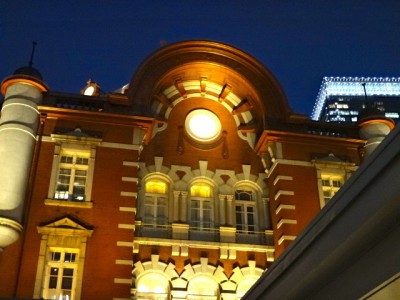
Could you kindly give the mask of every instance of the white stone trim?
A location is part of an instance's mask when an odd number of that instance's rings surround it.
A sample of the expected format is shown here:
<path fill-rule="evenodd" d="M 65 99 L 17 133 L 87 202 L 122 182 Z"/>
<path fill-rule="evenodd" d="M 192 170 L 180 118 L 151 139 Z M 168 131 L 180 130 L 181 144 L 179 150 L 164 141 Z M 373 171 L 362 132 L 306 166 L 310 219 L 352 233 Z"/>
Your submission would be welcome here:
<path fill-rule="evenodd" d="M 135 225 L 133 224 L 124 224 L 120 223 L 122 224 L 118 224 L 118 228 L 120 229 L 124 229 L 135 230 Z"/>
<path fill-rule="evenodd" d="M 296 237 L 297 236 L 289 235 L 282 235 L 278 241 L 278 245 L 280 245 L 285 241 L 293 241 Z"/>
<path fill-rule="evenodd" d="M 128 197 L 132 197 L 137 198 L 137 192 L 131 192 L 121 191 L 120 194 L 121 196 Z"/>
<path fill-rule="evenodd" d="M 139 179 L 136 177 L 122 177 L 121 180 L 125 182 L 133 182 L 138 183 Z"/>
<path fill-rule="evenodd" d="M 130 212 L 136 214 L 136 210 L 138 210 L 134 207 L 119 207 L 119 210 L 122 212 Z"/>
<path fill-rule="evenodd" d="M 304 161 L 293 160 L 283 159 L 275 159 L 273 163 L 273 164 L 269 170 L 266 170 L 267 176 L 268 179 L 271 174 L 272 174 L 274 169 L 280 164 L 295 166 L 302 166 L 309 167 L 313 167 L 313 163 L 312 162 Z"/>
<path fill-rule="evenodd" d="M 121 241 L 117 241 L 117 246 L 124 247 L 133 247 L 134 243 L 132 242 Z"/>
<path fill-rule="evenodd" d="M 230 243 L 210 242 L 190 240 L 162 239 L 160 238 L 156 239 L 140 237 L 135 237 L 135 249 L 139 245 L 169 246 L 177 245 L 181 247 L 181 253 L 183 247 L 193 248 L 198 249 L 212 249 L 216 250 L 223 249 L 231 250 L 244 251 L 263 252 L 261 253 L 270 252 L 274 252 L 275 250 L 274 246 L 260 245 L 252 245 L 246 244 Z M 188 247 L 188 242 L 190 244 Z"/>
<path fill-rule="evenodd" d="M 118 149 L 132 150 L 136 150 L 136 151 L 140 150 L 141 146 L 140 145 L 128 144 L 116 143 L 106 142 L 102 142 L 97 146 L 102 147 L 104 147 Z"/>
<path fill-rule="evenodd" d="M 277 183 L 281 180 L 292 181 L 293 179 L 293 177 L 292 176 L 279 175 L 277 176 L 276 177 L 274 181 L 273 184 L 275 187 Z"/>
<path fill-rule="evenodd" d="M 294 191 L 284 190 L 280 190 L 275 194 L 274 198 L 275 202 L 281 195 L 289 196 L 293 196 L 294 195 Z"/>
<path fill-rule="evenodd" d="M 277 224 L 277 228 L 279 229 L 282 225 L 287 224 L 291 225 L 295 225 L 297 224 L 297 220 L 291 219 L 281 219 Z"/>
<path fill-rule="evenodd" d="M 114 283 L 119 284 L 127 284 L 131 285 L 132 283 L 132 279 L 130 278 L 114 278 Z"/>
<path fill-rule="evenodd" d="M 116 259 L 115 262 L 115 264 L 120 265 L 127 265 L 131 266 L 133 265 L 133 261 L 132 260 L 128 260 Z"/>
<path fill-rule="evenodd" d="M 139 167 L 139 162 L 129 161 L 123 161 L 123 166 L 127 166 L 140 168 Z"/>
<path fill-rule="evenodd" d="M 275 212 L 276 216 L 281 210 L 287 209 L 285 210 L 295 210 L 296 208 L 296 206 L 294 205 L 281 204 L 276 208 Z"/>

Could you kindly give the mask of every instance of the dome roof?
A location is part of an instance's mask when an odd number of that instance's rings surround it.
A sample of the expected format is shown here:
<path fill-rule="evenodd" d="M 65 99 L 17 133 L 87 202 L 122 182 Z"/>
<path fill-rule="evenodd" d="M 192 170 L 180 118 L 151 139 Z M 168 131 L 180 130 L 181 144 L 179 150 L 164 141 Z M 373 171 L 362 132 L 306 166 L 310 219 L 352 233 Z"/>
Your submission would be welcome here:
<path fill-rule="evenodd" d="M 19 68 L 12 74 L 17 75 L 23 75 L 27 76 L 32 77 L 41 81 L 43 80 L 43 78 L 41 74 L 37 69 L 30 66 L 25 66 L 20 68 Z"/>

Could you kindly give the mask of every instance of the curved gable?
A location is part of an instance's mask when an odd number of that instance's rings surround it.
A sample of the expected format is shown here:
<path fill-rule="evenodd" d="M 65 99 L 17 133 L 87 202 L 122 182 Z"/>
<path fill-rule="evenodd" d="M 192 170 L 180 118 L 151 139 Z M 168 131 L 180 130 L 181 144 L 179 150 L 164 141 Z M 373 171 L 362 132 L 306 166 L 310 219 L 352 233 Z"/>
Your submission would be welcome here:
<path fill-rule="evenodd" d="M 141 64 L 132 79 L 127 94 L 134 109 L 146 114 L 168 119 L 169 112 L 179 101 L 197 98 L 206 98 L 218 101 L 235 116 L 237 124 L 259 130 L 263 130 L 266 124 L 271 124 L 285 119 L 291 111 L 283 91 L 276 79 L 261 63 L 249 55 L 238 49 L 231 46 L 215 42 L 205 41 L 187 41 L 172 44 L 162 48 L 154 53 Z"/>

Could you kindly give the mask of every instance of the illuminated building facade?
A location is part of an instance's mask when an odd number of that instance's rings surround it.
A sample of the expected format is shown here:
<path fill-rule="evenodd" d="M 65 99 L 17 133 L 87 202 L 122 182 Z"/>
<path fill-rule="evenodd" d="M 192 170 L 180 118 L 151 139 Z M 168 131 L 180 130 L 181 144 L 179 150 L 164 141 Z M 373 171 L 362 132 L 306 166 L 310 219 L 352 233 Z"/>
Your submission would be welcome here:
<path fill-rule="evenodd" d="M 92 82 L 79 94 L 66 94 L 49 90 L 38 73 L 31 68 L 20 70 L 2 82 L 4 100 L 0 126 L 0 145 L 4 178 L 15 176 L 17 165 L 26 166 L 17 175 L 23 179 L 16 189 L 27 193 L 15 195 L 6 180 L 0 182 L 0 245 L 3 250 L 0 254 L 0 297 L 33 299 L 186 299 L 195 300 L 240 299 L 292 242 L 360 165 L 364 153 L 368 154 L 392 127 L 392 122 L 367 120 L 362 126 L 362 135 L 355 126 L 312 121 L 290 109 L 283 91 L 274 76 L 254 58 L 234 47 L 209 41 L 190 41 L 165 46 L 148 57 L 135 72 L 130 83 L 117 93 L 98 94 L 98 86 Z M 1 136 L 11 132 L 23 133 L 21 140 L 15 135 Z M 31 139 L 22 146 L 12 144 Z"/>
<path fill-rule="evenodd" d="M 328 122 L 351 123 L 357 123 L 359 120 L 359 116 L 362 111 L 367 108 L 374 108 L 382 112 L 384 116 L 398 122 L 400 111 L 400 78 L 355 77 L 324 77 L 311 116 L 312 120 L 318 120 Z"/>

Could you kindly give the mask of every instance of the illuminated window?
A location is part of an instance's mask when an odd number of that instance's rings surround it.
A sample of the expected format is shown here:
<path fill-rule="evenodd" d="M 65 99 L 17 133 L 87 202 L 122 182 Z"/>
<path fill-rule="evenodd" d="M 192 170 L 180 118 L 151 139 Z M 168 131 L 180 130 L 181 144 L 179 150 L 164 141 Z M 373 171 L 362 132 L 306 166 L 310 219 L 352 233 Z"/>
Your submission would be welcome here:
<path fill-rule="evenodd" d="M 167 224 L 168 220 L 167 219 L 167 184 L 160 180 L 150 180 L 146 182 L 145 189 L 144 214 L 143 219 L 145 225 L 160 225 Z"/>
<path fill-rule="evenodd" d="M 150 272 L 141 276 L 136 285 L 137 287 L 136 299 L 141 300 L 165 300 L 169 299 L 169 281 L 162 275 L 158 273 L 154 272 Z"/>
<path fill-rule="evenodd" d="M 68 300 L 72 300 L 76 298 L 74 292 L 76 283 L 78 262 L 78 256 L 79 254 L 77 249 L 59 248 L 50 248 L 47 257 L 47 262 L 45 270 L 45 275 L 43 293 L 43 297 L 47 299 Z"/>
<path fill-rule="evenodd" d="M 45 203 L 51 205 L 80 206 L 91 204 L 91 197 L 95 155 L 96 151 L 95 148 L 88 145 L 83 145 L 76 143 L 62 143 L 55 146 L 55 150 L 51 175 L 51 184 L 49 185 L 48 198 Z"/>
<path fill-rule="evenodd" d="M 185 127 L 188 134 L 193 138 L 199 141 L 208 142 L 213 140 L 219 136 L 221 129 L 221 122 L 215 114 L 210 111 L 203 109 L 196 109 L 188 114 L 185 120 Z"/>
<path fill-rule="evenodd" d="M 343 184 L 344 180 L 343 176 L 331 175 L 324 175 L 324 173 L 321 177 L 322 188 L 324 204 L 326 204 L 336 193 Z"/>
<path fill-rule="evenodd" d="M 212 277 L 204 275 L 197 275 L 191 279 L 188 285 L 188 291 L 187 300 L 218 300 L 218 293 L 219 287 L 216 281 Z"/>
<path fill-rule="evenodd" d="M 213 212 L 213 202 L 212 193 L 213 191 L 210 185 L 204 184 L 196 184 L 191 187 L 190 195 L 191 197 L 190 204 L 190 208 L 191 226 L 202 229 L 203 228 L 211 228 L 213 224 L 213 220 L 212 216 Z"/>
<path fill-rule="evenodd" d="M 84 201 L 86 196 L 86 185 L 88 173 L 90 155 L 90 151 L 84 151 L 62 150 L 60 157 L 59 165 L 57 183 L 54 198 L 62 200 L 67 200 Z"/>
<path fill-rule="evenodd" d="M 94 231 L 88 228 L 67 217 L 65 217 L 42 226 L 37 227 L 38 233 L 42 236 L 40 246 L 34 289 L 33 298 L 38 299 L 61 299 L 76 300 L 81 299 L 82 278 L 84 273 L 84 265 L 87 240 Z"/>
<path fill-rule="evenodd" d="M 236 225 L 236 230 L 241 231 L 251 232 L 256 230 L 256 209 L 253 192 L 249 190 L 235 190 L 235 207 Z"/>

